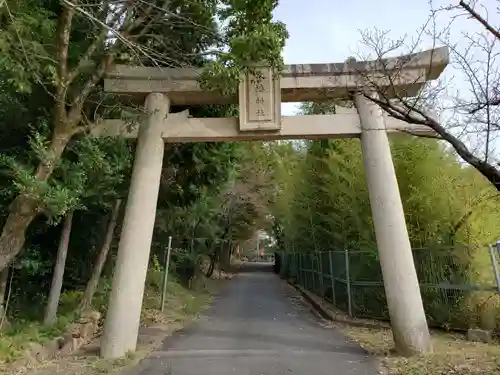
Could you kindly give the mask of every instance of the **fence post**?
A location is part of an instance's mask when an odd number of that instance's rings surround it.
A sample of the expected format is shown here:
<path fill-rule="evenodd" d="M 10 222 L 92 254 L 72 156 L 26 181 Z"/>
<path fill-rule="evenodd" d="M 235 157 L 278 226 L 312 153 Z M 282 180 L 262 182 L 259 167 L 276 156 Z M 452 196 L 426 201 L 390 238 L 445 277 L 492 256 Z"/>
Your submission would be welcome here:
<path fill-rule="evenodd" d="M 353 316 L 352 309 L 351 285 L 350 274 L 350 267 L 349 260 L 348 249 L 345 249 L 345 257 L 346 281 L 347 287 L 348 307 L 348 314 L 351 318 Z"/>
<path fill-rule="evenodd" d="M 498 263 L 493 246 L 494 245 L 489 245 L 489 251 L 494 273 L 498 291 L 500 292 L 500 276 L 498 267 Z M 497 244 L 498 245 L 498 241 Z M 497 247 L 498 250 L 498 246 Z"/>
<path fill-rule="evenodd" d="M 324 296 L 324 285 L 323 270 L 322 257 L 322 253 L 320 252 L 318 252 L 318 259 L 319 279 L 319 296 L 323 298 Z"/>
<path fill-rule="evenodd" d="M 162 292 L 161 299 L 161 312 L 164 312 L 166 296 L 167 290 L 168 276 L 170 260 L 171 248 L 172 240 L 172 236 L 169 236 L 168 241 L 168 245 L 167 252 L 165 256 L 164 264 L 165 266 L 163 278 Z"/>
<path fill-rule="evenodd" d="M 336 307 L 335 288 L 335 281 L 333 271 L 332 250 L 328 252 L 329 256 L 329 263 L 330 277 L 332 293 L 332 302 L 335 307 Z"/>
<path fill-rule="evenodd" d="M 302 257 L 301 253 L 297 253 L 297 264 L 298 262 L 297 271 L 297 281 L 299 286 L 302 286 L 302 276 L 301 272 L 302 266 Z"/>
<path fill-rule="evenodd" d="M 301 272 L 301 255 L 300 253 L 296 253 L 296 266 L 297 264 L 296 272 L 296 276 L 298 285 L 301 285 L 301 277 L 302 279 Z"/>
<path fill-rule="evenodd" d="M 305 255 L 307 254 L 301 254 L 300 256 L 301 280 L 300 285 L 305 288 L 306 287 L 307 279 L 307 275 L 304 267 Z"/>
<path fill-rule="evenodd" d="M 280 272 L 281 276 L 285 276 L 287 280 L 290 279 L 292 263 L 293 258 L 292 254 L 288 253 L 282 252 L 282 258 L 285 258 L 286 256 L 286 270 L 282 271 L 280 269 Z M 283 267 L 283 265 L 280 266 Z"/>
<path fill-rule="evenodd" d="M 311 291 L 314 293 L 316 293 L 316 280 L 315 280 L 317 273 L 315 264 L 316 256 L 315 254 L 310 254 L 310 264 L 311 270 L 310 270 L 312 286 L 311 287 Z"/>
<path fill-rule="evenodd" d="M 315 268 L 316 270 L 315 263 L 315 258 L 314 254 L 309 254 L 309 258 L 310 270 L 309 272 L 310 276 L 310 285 L 307 289 L 314 293 L 315 293 L 316 287 L 316 280 L 315 282 L 316 273 Z"/>
<path fill-rule="evenodd" d="M 305 266 L 307 254 L 301 254 L 301 276 L 302 280 L 301 281 L 301 286 L 302 286 L 307 289 L 307 281 L 308 279 L 307 274 L 307 270 Z"/>
<path fill-rule="evenodd" d="M 292 261 L 293 265 L 292 271 L 291 271 L 290 275 L 291 277 L 295 277 L 295 278 L 298 283 L 298 263 L 297 261 L 298 257 L 296 253 L 293 253 Z"/>

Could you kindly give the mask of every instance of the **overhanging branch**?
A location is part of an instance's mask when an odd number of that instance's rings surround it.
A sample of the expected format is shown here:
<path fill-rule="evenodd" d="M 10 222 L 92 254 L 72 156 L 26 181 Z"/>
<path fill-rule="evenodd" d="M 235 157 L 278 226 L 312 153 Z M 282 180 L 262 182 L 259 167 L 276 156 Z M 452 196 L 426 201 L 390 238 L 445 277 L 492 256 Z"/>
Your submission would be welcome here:
<path fill-rule="evenodd" d="M 486 20 L 467 4 L 462 0 L 459 2 L 459 6 L 461 7 L 468 12 L 471 16 L 471 17 L 475 19 L 483 25 L 489 32 L 495 36 L 495 38 L 500 39 L 500 32 L 490 25 L 488 21 Z"/>
<path fill-rule="evenodd" d="M 400 106 L 390 101 L 377 99 L 369 95 L 364 96 L 378 105 L 392 116 L 409 123 L 429 126 L 432 129 L 444 140 L 448 142 L 455 150 L 460 157 L 475 168 L 494 185 L 498 192 L 500 189 L 500 170 L 491 164 L 481 160 L 470 152 L 465 144 L 446 130 L 438 121 L 421 110 L 416 108 L 406 101 L 402 100 Z"/>

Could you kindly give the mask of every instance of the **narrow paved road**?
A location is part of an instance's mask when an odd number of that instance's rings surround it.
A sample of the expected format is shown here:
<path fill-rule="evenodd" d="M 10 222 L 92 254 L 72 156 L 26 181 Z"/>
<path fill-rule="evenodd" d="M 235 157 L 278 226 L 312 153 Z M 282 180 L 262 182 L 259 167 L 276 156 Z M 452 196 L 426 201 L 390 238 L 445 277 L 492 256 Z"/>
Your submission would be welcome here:
<path fill-rule="evenodd" d="M 320 318 L 314 315 L 294 290 L 272 273 L 250 268 L 240 274 L 222 291 L 204 317 L 191 326 L 167 339 L 161 347 L 138 365 L 133 375 L 349 375 L 373 375 L 377 373 L 374 362 L 361 348 L 347 341 L 343 335 L 333 329 L 324 327 Z"/>

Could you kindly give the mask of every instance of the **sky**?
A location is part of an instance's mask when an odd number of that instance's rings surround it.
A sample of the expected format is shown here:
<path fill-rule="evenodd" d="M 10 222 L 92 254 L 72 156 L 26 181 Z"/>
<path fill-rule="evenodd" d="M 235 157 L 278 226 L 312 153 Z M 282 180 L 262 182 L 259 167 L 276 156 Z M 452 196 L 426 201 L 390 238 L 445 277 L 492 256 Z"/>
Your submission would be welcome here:
<path fill-rule="evenodd" d="M 428 0 L 349 0 L 310 0 L 306 2 L 299 0 L 281 0 L 274 13 L 274 18 L 285 23 L 290 35 L 284 50 L 284 59 L 286 64 L 303 63 L 320 63 L 343 62 L 350 56 L 359 56 L 359 52 L 365 53 L 361 42 L 360 30 L 370 30 L 377 29 L 390 31 L 390 35 L 396 39 L 406 35 L 410 37 L 415 36 L 417 31 L 428 19 L 431 7 Z M 481 26 L 475 21 L 462 17 L 454 21 L 453 33 L 452 38 L 460 42 L 462 32 L 482 31 Z M 457 4 L 459 0 L 434 0 L 432 5 L 434 9 L 452 4 Z M 447 24 L 456 12 L 443 12 L 438 21 L 442 27 Z M 283 104 L 283 115 L 292 115 L 296 109 L 296 104 Z M 496 9 L 496 0 L 480 0 L 476 2 L 490 9 Z M 447 76 L 456 75 L 456 72 L 451 65 L 446 72 Z M 432 38 L 429 37 L 421 46 L 429 45 L 427 49 L 432 47 Z"/>
<path fill-rule="evenodd" d="M 355 0 L 347 1 L 325 0 L 309 0 L 308 7 L 303 0 L 281 0 L 275 11 L 274 18 L 285 23 L 290 35 L 284 50 L 284 59 L 286 64 L 321 63 L 343 62 L 350 56 L 356 56 L 360 48 L 360 30 L 378 28 L 382 30 L 391 30 L 396 36 L 415 31 L 426 19 L 429 12 L 429 7 L 425 0 L 406 0 L 403 8 L 401 0 Z M 282 107 L 284 116 L 293 114 L 296 105 L 285 103 Z M 409 13 L 413 15 L 410 18 L 404 15 Z"/>
<path fill-rule="evenodd" d="M 285 23 L 290 35 L 284 50 L 284 64 L 332 63 L 345 61 L 351 55 L 358 59 L 370 52 L 361 42 L 361 31 L 374 30 L 388 31 L 391 38 L 395 40 L 405 36 L 408 43 L 418 35 L 418 31 L 428 21 L 431 10 L 459 4 L 457 0 L 414 0 L 310 0 L 281 0 L 274 13 L 274 19 Z M 455 17 L 464 11 L 440 11 L 436 21 L 436 29 L 443 29 L 453 20 L 449 38 L 452 44 L 459 52 L 468 49 L 468 36 L 486 34 L 484 27 L 475 20 L 465 17 Z M 450 64 L 441 76 L 446 83 L 448 98 L 455 97 L 455 93 L 459 92 L 461 98 L 470 95 L 470 81 L 464 74 L 462 69 L 457 68 L 452 54 Z M 498 6 L 498 0 L 470 0 L 475 2 L 475 8 L 498 29 L 500 24 L 500 11 L 495 11 Z M 484 136 L 469 131 L 466 139 L 462 138 L 472 149 L 480 153 L 484 146 Z M 286 116 L 297 114 L 298 103 L 282 103 L 282 114 Z M 435 39 L 429 35 L 420 42 L 420 50 L 432 49 Z M 500 139 L 490 142 L 490 155 L 500 155 Z M 476 49 L 473 56 L 478 56 L 481 52 Z M 483 56 L 476 59 L 484 61 Z M 477 65 L 484 69 L 484 64 Z M 500 49 L 495 51 L 500 55 Z"/>

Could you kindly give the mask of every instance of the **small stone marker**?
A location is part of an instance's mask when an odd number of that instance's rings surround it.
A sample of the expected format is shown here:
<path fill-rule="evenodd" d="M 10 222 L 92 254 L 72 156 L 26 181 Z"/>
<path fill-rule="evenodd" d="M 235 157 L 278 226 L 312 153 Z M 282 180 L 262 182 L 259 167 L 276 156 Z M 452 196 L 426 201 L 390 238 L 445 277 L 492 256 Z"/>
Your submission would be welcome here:
<path fill-rule="evenodd" d="M 248 131 L 265 130 L 269 131 L 281 129 L 281 98 L 280 79 L 274 79 L 271 68 L 267 67 L 255 67 L 255 75 L 249 74 L 240 82 L 239 91 L 240 130 L 241 131 Z"/>
<path fill-rule="evenodd" d="M 492 340 L 492 333 L 490 330 L 478 329 L 468 329 L 467 333 L 467 337 L 468 341 L 477 342 L 490 343 Z"/>

